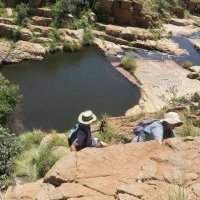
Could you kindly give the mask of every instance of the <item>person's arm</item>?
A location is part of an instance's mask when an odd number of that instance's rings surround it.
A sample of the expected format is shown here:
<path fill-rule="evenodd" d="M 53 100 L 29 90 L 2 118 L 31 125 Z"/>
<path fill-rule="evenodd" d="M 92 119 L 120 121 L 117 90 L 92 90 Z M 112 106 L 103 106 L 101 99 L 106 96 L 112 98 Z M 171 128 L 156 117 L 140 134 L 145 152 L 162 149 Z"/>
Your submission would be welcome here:
<path fill-rule="evenodd" d="M 78 151 L 76 146 L 73 144 L 70 146 L 70 150 L 73 151 Z"/>
<path fill-rule="evenodd" d="M 153 138 L 161 144 L 162 144 L 163 140 L 163 135 L 164 135 L 163 131 L 163 127 L 161 126 L 156 126 L 152 128 L 151 132 L 153 136 Z"/>
<path fill-rule="evenodd" d="M 84 142 L 85 142 L 86 136 L 83 132 L 82 134 L 82 131 L 80 131 L 77 133 L 77 137 L 72 144 L 70 148 L 71 151 L 78 151 L 79 147 L 83 146 Z"/>

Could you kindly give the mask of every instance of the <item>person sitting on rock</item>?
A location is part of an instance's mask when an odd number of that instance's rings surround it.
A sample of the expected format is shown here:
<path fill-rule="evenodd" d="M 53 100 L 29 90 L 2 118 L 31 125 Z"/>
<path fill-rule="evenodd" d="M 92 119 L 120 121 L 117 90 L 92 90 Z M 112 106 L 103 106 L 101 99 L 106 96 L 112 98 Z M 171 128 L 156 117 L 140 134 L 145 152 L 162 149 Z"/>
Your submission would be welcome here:
<path fill-rule="evenodd" d="M 183 123 L 181 120 L 179 115 L 175 112 L 169 112 L 164 115 L 164 119 L 158 120 L 146 120 L 140 123 L 134 127 L 133 131 L 136 136 L 134 137 L 132 142 L 143 142 L 151 140 L 156 140 L 160 143 L 162 143 L 164 139 L 175 137 L 174 130 L 175 128 L 180 126 L 184 124 Z"/>
<path fill-rule="evenodd" d="M 83 112 L 79 115 L 78 119 L 78 123 L 74 128 L 70 130 L 68 137 L 68 141 L 69 145 L 71 151 L 79 151 L 87 147 L 101 147 L 106 146 L 106 143 L 103 142 L 97 139 L 92 137 L 91 128 L 91 124 L 95 122 L 97 119 L 96 115 L 90 110 Z"/>

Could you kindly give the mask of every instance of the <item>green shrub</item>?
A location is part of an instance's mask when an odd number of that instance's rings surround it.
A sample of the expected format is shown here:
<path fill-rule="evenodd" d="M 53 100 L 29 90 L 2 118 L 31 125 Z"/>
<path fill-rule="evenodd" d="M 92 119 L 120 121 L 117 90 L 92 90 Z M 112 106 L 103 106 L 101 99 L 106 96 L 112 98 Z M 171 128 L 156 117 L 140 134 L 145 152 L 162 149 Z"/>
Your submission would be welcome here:
<path fill-rule="evenodd" d="M 43 148 L 39 150 L 37 156 L 32 160 L 33 166 L 35 166 L 36 171 L 37 175 L 37 178 L 41 178 L 45 176 L 45 175 L 51 168 L 56 162 L 59 158 L 55 156 L 49 148 Z"/>
<path fill-rule="evenodd" d="M 188 120 L 184 120 L 184 122 L 183 126 L 182 126 L 176 131 L 177 135 L 179 135 L 183 137 L 193 136 L 192 137 L 200 136 L 200 129 L 194 126 L 192 120 L 190 119 L 186 119 Z"/>
<path fill-rule="evenodd" d="M 60 35 L 58 31 L 54 29 L 53 30 L 52 29 L 48 35 L 48 38 L 52 39 L 51 40 L 49 43 L 48 41 L 49 47 L 51 50 L 56 48 L 59 44 L 61 41 Z"/>
<path fill-rule="evenodd" d="M 15 137 L 14 137 L 10 134 L 9 130 L 4 128 L 1 125 L 0 128 L 0 187 L 2 187 L 6 185 L 7 181 L 13 172 L 14 168 L 14 161 L 16 157 L 20 151 L 20 147 Z"/>
<path fill-rule="evenodd" d="M 78 18 L 74 18 L 71 22 L 72 23 L 68 23 L 67 26 L 68 28 L 75 29 L 92 29 L 94 27 L 94 23 L 91 20 L 91 14 L 92 12 L 89 8 L 88 10 L 84 10 L 81 12 L 79 17 Z"/>
<path fill-rule="evenodd" d="M 33 159 L 37 157 L 38 151 L 38 145 L 36 148 L 36 146 L 34 147 L 31 145 L 33 147 L 23 151 L 17 158 L 15 161 L 14 176 L 17 177 L 22 177 L 27 181 L 32 181 L 37 180 L 37 172 L 35 166 L 33 164 Z"/>
<path fill-rule="evenodd" d="M 135 60 L 132 56 L 126 55 L 121 59 L 121 64 L 125 70 L 129 71 L 131 74 L 134 74 L 134 72 L 136 69 L 137 65 Z"/>
<path fill-rule="evenodd" d="M 0 8 L 2 8 L 2 11 L 5 6 L 4 1 L 0 0 Z"/>
<path fill-rule="evenodd" d="M 0 74 L 0 124 L 4 125 L 6 124 L 8 115 L 15 109 L 16 104 L 20 101 L 21 97 L 19 94 L 19 87 L 16 86 L 12 84 Z"/>
<path fill-rule="evenodd" d="M 42 140 L 46 135 L 45 133 L 39 130 L 35 130 L 32 132 L 27 132 L 19 136 L 18 139 L 20 145 L 23 150 L 23 151 L 31 149 L 35 147 L 38 147 L 40 144 Z"/>
<path fill-rule="evenodd" d="M 70 41 L 65 41 L 64 43 L 63 50 L 66 52 L 72 52 L 80 50 L 82 46 L 78 41 L 72 40 Z"/>
<path fill-rule="evenodd" d="M 17 27 L 17 29 L 14 29 L 12 35 L 13 36 L 9 39 L 11 39 L 15 42 L 19 41 L 21 38 L 21 27 Z"/>
<path fill-rule="evenodd" d="M 79 16 L 80 13 L 84 6 L 83 3 L 83 1 L 79 0 L 57 0 L 54 6 L 53 7 L 52 12 L 54 21 L 53 24 L 57 27 L 63 26 L 69 14 L 71 14 L 75 16 Z M 85 6 L 87 4 L 86 2 Z"/>
<path fill-rule="evenodd" d="M 48 135 L 40 131 L 35 131 L 32 133 L 30 132 L 19 136 L 19 143 L 22 148 L 23 151 L 19 154 L 15 161 L 15 166 L 14 175 L 17 177 L 23 177 L 25 180 L 30 181 L 34 181 L 42 177 L 46 174 L 59 158 L 60 158 L 65 154 L 61 151 L 62 152 L 56 152 L 55 154 L 55 148 L 60 146 L 66 148 L 68 147 L 68 142 L 64 138 L 57 136 L 59 135 L 54 135 L 45 141 L 41 143 L 42 139 L 46 136 L 48 137 Z"/>
<path fill-rule="evenodd" d="M 87 29 L 84 29 L 83 41 L 83 45 L 92 45 L 94 42 L 94 38 L 95 38 L 93 33 L 91 29 L 89 28 L 85 28 Z"/>
<path fill-rule="evenodd" d="M 29 6 L 26 4 L 22 3 L 16 6 L 16 23 L 19 25 L 25 26 L 28 22 L 29 18 L 29 14 L 30 10 Z"/>

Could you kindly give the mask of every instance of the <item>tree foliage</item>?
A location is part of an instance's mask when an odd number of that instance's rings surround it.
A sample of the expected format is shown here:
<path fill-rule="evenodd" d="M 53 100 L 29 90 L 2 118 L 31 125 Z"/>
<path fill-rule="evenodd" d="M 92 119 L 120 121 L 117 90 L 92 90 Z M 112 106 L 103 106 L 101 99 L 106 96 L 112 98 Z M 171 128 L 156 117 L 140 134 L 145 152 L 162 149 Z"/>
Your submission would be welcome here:
<path fill-rule="evenodd" d="M 12 112 L 13 112 L 16 105 L 20 100 L 21 99 L 21 95 L 19 95 L 19 87 L 13 84 L 12 84 L 0 74 L 0 124 L 4 125 L 6 124 L 8 115 Z"/>
<path fill-rule="evenodd" d="M 81 0 L 57 0 L 54 6 L 53 7 L 53 11 L 54 25 L 58 27 L 63 25 L 65 21 L 69 16 L 69 14 L 73 15 L 74 16 L 78 16 L 81 12 L 81 10 L 88 5 L 87 1 Z"/>
<path fill-rule="evenodd" d="M 14 161 L 16 157 L 20 150 L 20 148 L 16 139 L 16 138 L 11 135 L 8 129 L 4 128 L 0 125 L 0 187 L 1 187 L 5 186 L 8 181 L 8 177 L 13 173 L 14 165 Z"/>

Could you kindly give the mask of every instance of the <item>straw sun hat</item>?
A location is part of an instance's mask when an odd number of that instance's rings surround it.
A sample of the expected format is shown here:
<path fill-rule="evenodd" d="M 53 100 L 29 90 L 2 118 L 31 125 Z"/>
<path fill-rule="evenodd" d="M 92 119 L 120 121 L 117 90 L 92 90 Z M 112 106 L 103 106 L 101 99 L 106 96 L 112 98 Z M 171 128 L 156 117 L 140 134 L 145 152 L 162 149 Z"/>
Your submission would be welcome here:
<path fill-rule="evenodd" d="M 86 111 L 85 111 L 81 113 L 80 114 L 78 118 L 78 122 L 82 124 L 89 125 L 96 121 L 97 119 L 96 115 L 90 110 Z"/>
<path fill-rule="evenodd" d="M 179 115 L 175 112 L 169 112 L 164 115 L 164 119 L 160 120 L 163 121 L 165 121 L 166 122 L 173 125 L 182 125 L 183 124 L 182 120 L 181 120 Z"/>

